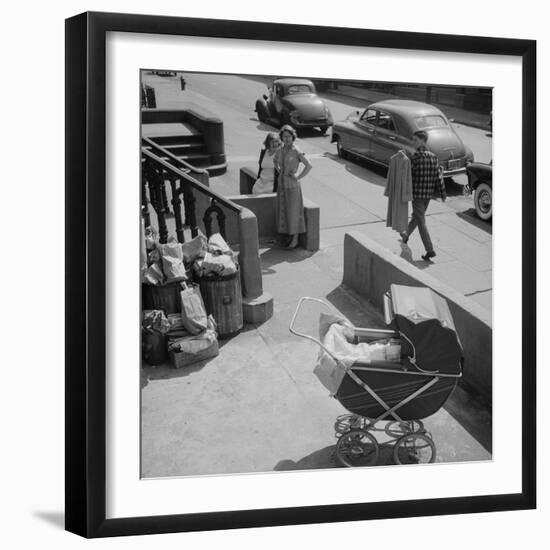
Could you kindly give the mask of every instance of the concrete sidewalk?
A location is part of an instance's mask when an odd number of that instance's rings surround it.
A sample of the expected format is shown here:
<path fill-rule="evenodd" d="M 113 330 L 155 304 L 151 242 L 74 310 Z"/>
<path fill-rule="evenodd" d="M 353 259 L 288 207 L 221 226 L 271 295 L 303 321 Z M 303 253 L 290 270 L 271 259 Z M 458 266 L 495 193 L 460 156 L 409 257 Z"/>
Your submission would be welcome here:
<path fill-rule="evenodd" d="M 362 232 L 392 252 L 475 301 L 490 312 L 492 307 L 492 238 L 491 227 L 470 215 L 471 203 L 464 198 L 464 211 L 460 212 L 439 201 L 431 201 L 427 213 L 427 222 L 437 255 L 431 263 L 420 259 L 425 252 L 418 231 L 412 234 L 407 245 L 402 244 L 398 233 L 386 227 L 387 199 L 384 194 L 386 180 L 384 175 L 372 172 L 357 164 L 345 161 L 334 155 L 327 154 L 319 156 L 308 155 L 314 168 L 303 182 L 304 195 L 319 204 L 321 211 L 321 243 L 327 245 L 342 243 L 345 232 L 351 229 Z M 306 146 L 303 151 L 308 154 Z"/>
<path fill-rule="evenodd" d="M 299 297 L 310 296 L 322 298 L 360 327 L 382 328 L 384 324 L 378 312 L 369 304 L 341 285 L 342 275 L 342 244 L 327 244 L 315 255 L 300 249 L 292 251 L 276 248 L 266 248 L 261 251 L 265 289 L 275 297 L 273 318 L 259 327 L 247 325 L 241 334 L 221 344 L 220 355 L 212 360 L 177 370 L 167 365 L 142 367 L 142 476 L 154 477 L 217 474 L 339 467 L 334 455 L 336 441 L 334 425 L 338 418 L 348 413 L 328 392 L 312 374 L 319 348 L 312 342 L 292 335 L 288 328 Z M 490 460 L 491 419 L 489 414 L 458 387 L 444 407 L 424 422 L 437 446 L 437 462 Z M 306 307 L 298 319 L 297 328 L 316 337 L 319 310 L 315 307 Z M 381 455 L 380 464 L 392 464 L 391 452 L 386 449 Z"/>

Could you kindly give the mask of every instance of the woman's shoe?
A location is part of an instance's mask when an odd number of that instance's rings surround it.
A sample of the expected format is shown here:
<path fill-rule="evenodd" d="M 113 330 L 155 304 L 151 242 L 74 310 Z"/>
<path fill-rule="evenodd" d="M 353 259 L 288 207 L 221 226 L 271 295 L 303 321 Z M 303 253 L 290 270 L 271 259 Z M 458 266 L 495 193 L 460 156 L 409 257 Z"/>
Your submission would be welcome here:
<path fill-rule="evenodd" d="M 298 239 L 292 239 L 289 243 L 286 248 L 289 249 L 293 249 L 298 247 L 299 246 L 299 242 Z"/>
<path fill-rule="evenodd" d="M 424 261 L 428 261 L 432 258 L 436 256 L 436 255 L 435 251 L 429 251 L 431 252 L 426 252 L 426 254 L 422 256 L 422 259 L 426 260 Z"/>

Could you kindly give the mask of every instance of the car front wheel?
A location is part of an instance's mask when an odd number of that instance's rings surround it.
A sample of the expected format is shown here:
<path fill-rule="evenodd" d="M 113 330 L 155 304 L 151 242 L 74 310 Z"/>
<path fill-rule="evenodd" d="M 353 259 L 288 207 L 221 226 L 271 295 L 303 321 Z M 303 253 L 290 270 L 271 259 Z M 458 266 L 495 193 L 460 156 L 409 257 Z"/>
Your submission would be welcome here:
<path fill-rule="evenodd" d="M 267 107 L 265 103 L 261 100 L 256 100 L 255 110 L 257 114 L 259 122 L 264 122 L 268 120 L 269 116 L 268 108 Z"/>
<path fill-rule="evenodd" d="M 477 187 L 475 191 L 474 198 L 474 203 L 476 212 L 479 217 L 483 220 L 488 220 L 492 218 L 492 187 L 485 183 L 480 183 Z"/>
<path fill-rule="evenodd" d="M 336 143 L 337 153 L 339 157 L 344 159 L 348 157 L 347 152 L 343 147 L 341 143 L 341 140 L 338 136 L 335 141 L 336 141 Z"/>

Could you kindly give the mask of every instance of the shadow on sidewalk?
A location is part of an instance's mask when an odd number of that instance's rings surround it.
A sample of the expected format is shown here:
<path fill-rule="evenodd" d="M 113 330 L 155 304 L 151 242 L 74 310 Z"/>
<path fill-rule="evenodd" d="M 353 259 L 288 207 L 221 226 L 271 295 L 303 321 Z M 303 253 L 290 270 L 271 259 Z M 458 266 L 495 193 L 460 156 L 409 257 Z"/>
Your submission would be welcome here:
<path fill-rule="evenodd" d="M 487 222 L 482 220 L 478 218 L 476 212 L 474 208 L 471 208 L 462 212 L 457 212 L 457 216 L 473 225 L 477 228 L 482 230 L 488 234 L 492 235 L 492 221 Z"/>
<path fill-rule="evenodd" d="M 336 456 L 336 445 L 332 445 L 316 451 L 296 461 L 288 459 L 281 460 L 274 466 L 273 471 L 279 471 L 306 470 L 335 468 L 344 468 L 345 466 L 341 464 Z M 393 458 L 393 445 L 380 445 L 380 453 L 377 462 L 374 466 L 396 465 Z"/>
<path fill-rule="evenodd" d="M 316 252 L 305 250 L 300 247 L 293 249 L 287 249 L 278 245 L 274 245 L 262 253 L 260 255 L 262 270 L 262 275 L 267 275 L 276 273 L 273 267 L 282 263 L 296 263 L 307 259 L 313 256 Z"/>

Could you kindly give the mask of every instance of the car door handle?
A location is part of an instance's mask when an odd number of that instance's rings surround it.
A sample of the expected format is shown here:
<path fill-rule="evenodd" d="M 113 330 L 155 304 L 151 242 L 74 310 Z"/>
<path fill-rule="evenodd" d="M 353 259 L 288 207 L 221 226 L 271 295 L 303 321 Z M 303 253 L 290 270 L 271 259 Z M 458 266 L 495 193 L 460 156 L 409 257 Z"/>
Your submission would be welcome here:
<path fill-rule="evenodd" d="M 389 138 L 389 139 L 393 141 L 395 141 L 397 139 L 396 136 L 391 135 L 387 137 Z"/>

